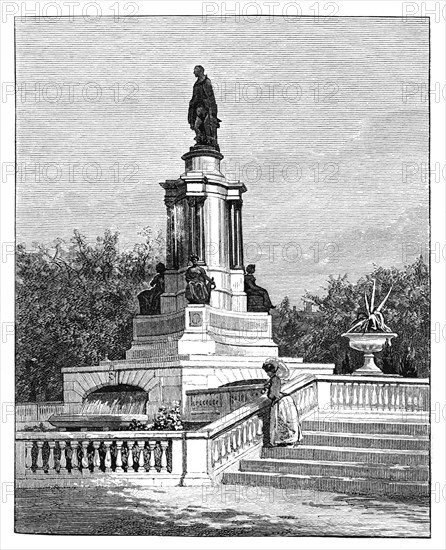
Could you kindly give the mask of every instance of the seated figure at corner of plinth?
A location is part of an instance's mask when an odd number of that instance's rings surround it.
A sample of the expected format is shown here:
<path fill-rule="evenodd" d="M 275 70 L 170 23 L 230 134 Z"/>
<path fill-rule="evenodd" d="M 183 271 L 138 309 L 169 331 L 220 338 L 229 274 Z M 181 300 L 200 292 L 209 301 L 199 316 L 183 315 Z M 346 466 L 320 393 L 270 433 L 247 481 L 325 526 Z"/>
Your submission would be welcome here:
<path fill-rule="evenodd" d="M 156 265 L 156 271 L 157 273 L 150 283 L 151 288 L 142 291 L 137 295 L 140 310 L 139 315 L 161 315 L 161 296 L 165 291 L 165 287 L 164 274 L 166 270 L 165 264 L 161 262 Z"/>
<path fill-rule="evenodd" d="M 247 312 L 265 312 L 269 313 L 269 309 L 274 309 L 275 307 L 272 303 L 267 290 L 261 287 L 256 284 L 256 279 L 254 276 L 255 268 L 255 264 L 249 264 L 246 268 L 244 278 L 244 291 L 247 295 Z"/>
<path fill-rule="evenodd" d="M 192 265 L 189 266 L 185 274 L 186 284 L 186 290 L 185 295 L 188 302 L 192 304 L 209 304 L 210 301 L 211 291 L 216 288 L 214 279 L 208 276 L 204 268 L 198 265 L 198 256 L 194 254 L 190 258 Z"/>

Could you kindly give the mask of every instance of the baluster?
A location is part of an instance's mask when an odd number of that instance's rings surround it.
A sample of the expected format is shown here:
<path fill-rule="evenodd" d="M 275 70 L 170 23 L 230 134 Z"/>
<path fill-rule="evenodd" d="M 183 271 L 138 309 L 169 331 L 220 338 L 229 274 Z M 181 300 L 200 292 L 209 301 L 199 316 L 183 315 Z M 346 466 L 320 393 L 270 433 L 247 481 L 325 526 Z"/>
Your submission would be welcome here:
<path fill-rule="evenodd" d="M 66 442 L 62 440 L 63 441 L 59 441 L 60 452 L 59 467 L 59 473 L 63 470 L 67 469 L 66 468 Z"/>
<path fill-rule="evenodd" d="M 362 385 L 359 382 L 358 384 L 357 391 L 358 395 L 357 404 L 358 404 L 358 408 L 364 408 L 364 397 Z"/>
<path fill-rule="evenodd" d="M 413 387 L 412 392 L 413 390 L 413 410 L 418 410 L 419 399 L 418 398 L 418 389 L 417 387 Z"/>
<path fill-rule="evenodd" d="M 400 403 L 401 409 L 406 410 L 407 410 L 406 393 L 405 388 L 404 386 L 400 386 Z"/>
<path fill-rule="evenodd" d="M 341 398 L 341 394 L 342 388 L 340 383 L 335 383 L 335 406 L 336 408 L 340 408 Z"/>
<path fill-rule="evenodd" d="M 243 425 L 243 448 L 245 448 L 248 444 L 248 426 L 246 422 Z"/>
<path fill-rule="evenodd" d="M 381 405 L 381 385 L 379 384 L 375 384 L 376 400 L 376 407 L 379 409 Z"/>
<path fill-rule="evenodd" d="M 74 440 L 72 440 L 70 445 L 72 450 L 71 455 L 71 466 L 72 470 L 70 471 L 77 473 L 79 472 L 78 451 L 78 441 Z"/>
<path fill-rule="evenodd" d="M 340 407 L 340 401 L 341 389 L 341 385 L 340 383 L 336 383 L 334 384 L 335 388 L 335 407 L 338 408 Z"/>
<path fill-rule="evenodd" d="M 33 442 L 26 441 L 25 444 L 25 467 L 27 470 L 31 468 L 33 464 L 32 455 Z"/>
<path fill-rule="evenodd" d="M 379 384 L 378 388 L 379 390 L 379 405 L 384 411 L 385 409 L 385 385 L 383 384 Z"/>
<path fill-rule="evenodd" d="M 139 455 L 137 455 L 138 457 L 139 469 L 142 470 L 144 469 L 144 453 L 145 441 L 139 441 L 137 442 L 139 450 Z"/>
<path fill-rule="evenodd" d="M 134 445 L 133 441 L 129 441 L 131 442 L 127 442 L 128 450 L 127 462 L 128 466 L 128 471 L 130 471 L 132 469 L 134 469 L 133 450 L 133 445 Z"/>
<path fill-rule="evenodd" d="M 236 427 L 235 429 L 232 430 L 231 435 L 231 446 L 234 451 L 237 451 L 238 449 L 237 438 L 238 440 L 237 435 L 238 431 Z"/>
<path fill-rule="evenodd" d="M 87 450 L 89 443 L 88 441 L 83 441 L 81 442 L 82 448 L 82 458 L 81 462 L 83 470 L 84 469 L 88 469 L 89 465 L 88 456 Z"/>
<path fill-rule="evenodd" d="M 390 390 L 390 386 L 391 385 L 387 384 L 385 386 L 384 398 L 385 408 L 387 410 L 391 410 L 391 401 Z"/>
<path fill-rule="evenodd" d="M 220 440 L 220 448 L 221 450 L 220 455 L 222 460 L 223 460 L 226 454 L 226 451 L 225 438 L 223 435 Z"/>
<path fill-rule="evenodd" d="M 122 463 L 122 449 L 123 441 L 118 441 L 116 442 L 117 448 L 116 463 L 116 467 L 115 472 L 119 472 L 117 473 L 123 472 Z"/>
<path fill-rule="evenodd" d="M 371 385 L 370 386 L 371 393 L 371 397 L 370 401 L 371 407 L 376 407 L 377 401 L 377 389 L 375 385 L 373 384 Z"/>
<path fill-rule="evenodd" d="M 251 440 L 251 423 L 249 418 L 245 423 L 246 427 L 246 432 L 245 445 L 248 447 Z"/>
<path fill-rule="evenodd" d="M 226 436 L 226 442 L 227 456 L 229 457 L 232 453 L 234 450 L 232 446 L 232 433 L 230 432 L 228 432 Z"/>
<path fill-rule="evenodd" d="M 236 428 L 237 439 L 236 448 L 239 449 L 242 447 L 242 429 L 240 425 Z"/>
<path fill-rule="evenodd" d="M 361 391 L 360 390 L 360 384 L 358 383 L 356 384 L 355 385 L 355 407 L 359 409 L 361 407 L 360 402 Z"/>
<path fill-rule="evenodd" d="M 393 384 L 389 384 L 388 387 L 388 404 L 389 410 L 394 410 L 395 408 L 394 396 L 395 396 L 394 390 L 395 388 Z"/>
<path fill-rule="evenodd" d="M 259 416 L 257 419 L 257 440 L 258 440 L 262 439 L 263 435 L 263 422 L 261 418 Z"/>
<path fill-rule="evenodd" d="M 105 446 L 105 457 L 104 461 L 105 471 L 108 472 L 110 471 L 112 462 L 111 457 L 111 451 L 110 447 L 112 442 L 110 441 L 106 441 L 104 442 Z"/>
<path fill-rule="evenodd" d="M 214 465 L 217 464 L 219 459 L 219 451 L 218 449 L 219 445 L 217 440 L 213 440 L 212 443 L 211 455 L 212 459 L 212 466 L 216 466 Z"/>
<path fill-rule="evenodd" d="M 382 384 L 378 384 L 377 388 L 378 398 L 378 408 L 383 409 L 384 409 L 384 387 Z"/>
<path fill-rule="evenodd" d="M 100 442 L 98 441 L 94 441 L 93 444 L 94 449 L 93 464 L 93 469 L 99 469 L 101 465 L 101 461 L 99 451 L 100 446 Z"/>
<path fill-rule="evenodd" d="M 164 440 L 160 442 L 161 448 L 161 472 L 167 472 L 167 451 L 169 443 L 169 441 L 165 440 Z"/>
<path fill-rule="evenodd" d="M 43 446 L 44 442 L 42 441 L 37 441 L 37 448 L 38 448 L 36 464 L 37 470 L 43 470 Z"/>
<path fill-rule="evenodd" d="M 405 407 L 403 408 L 407 411 L 411 411 L 412 401 L 411 397 L 408 387 L 404 387 L 403 390 L 404 401 Z"/>

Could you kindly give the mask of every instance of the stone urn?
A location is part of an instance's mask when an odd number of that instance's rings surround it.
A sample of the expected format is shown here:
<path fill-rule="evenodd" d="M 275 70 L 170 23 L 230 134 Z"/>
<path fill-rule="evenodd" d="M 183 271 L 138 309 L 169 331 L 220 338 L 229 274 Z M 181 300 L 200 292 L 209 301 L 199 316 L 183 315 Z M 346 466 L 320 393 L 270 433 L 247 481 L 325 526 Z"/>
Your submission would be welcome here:
<path fill-rule="evenodd" d="M 360 368 L 356 370 L 354 374 L 361 375 L 384 375 L 374 361 L 374 353 L 381 351 L 386 341 L 389 341 L 393 338 L 399 336 L 395 333 L 384 332 L 360 333 L 347 332 L 341 336 L 349 338 L 349 346 L 353 349 L 360 351 L 364 353 L 364 365 Z"/>

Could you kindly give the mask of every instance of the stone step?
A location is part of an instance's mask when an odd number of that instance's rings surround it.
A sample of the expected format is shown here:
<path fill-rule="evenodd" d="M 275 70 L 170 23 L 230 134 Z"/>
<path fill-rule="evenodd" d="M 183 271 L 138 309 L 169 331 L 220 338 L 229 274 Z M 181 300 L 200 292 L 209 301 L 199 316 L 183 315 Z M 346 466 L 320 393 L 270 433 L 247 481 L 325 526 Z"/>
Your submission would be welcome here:
<path fill-rule="evenodd" d="M 178 357 L 178 346 L 175 341 L 175 343 L 169 343 L 162 346 L 157 346 L 157 347 L 150 345 L 132 348 L 126 352 L 126 359 L 138 359 L 153 358 L 162 359 L 168 357 Z"/>
<path fill-rule="evenodd" d="M 225 472 L 222 479 L 222 483 L 227 484 L 255 486 L 270 486 L 283 489 L 289 488 L 298 489 L 311 489 L 319 491 L 339 492 L 349 494 L 368 494 L 376 496 L 380 495 L 399 498 L 412 497 L 428 497 L 430 492 L 428 481 L 400 481 L 380 480 L 349 477 L 329 477 L 306 475 L 289 475 L 278 473 L 248 472 Z"/>
<path fill-rule="evenodd" d="M 425 450 L 421 451 L 385 449 L 351 448 L 342 447 L 301 445 L 295 448 L 285 447 L 262 448 L 261 459 L 294 460 L 309 460 L 322 461 L 345 462 L 358 462 L 363 463 L 410 466 L 414 467 L 419 465 L 428 467 L 429 463 L 429 452 Z"/>
<path fill-rule="evenodd" d="M 359 433 L 364 434 L 389 434 L 419 436 L 429 436 L 429 424 L 421 422 L 405 422 L 383 421 L 375 420 L 365 421 L 359 418 L 358 420 L 349 419 L 343 420 L 303 420 L 302 427 L 303 432 L 310 431 L 333 432 L 355 434 Z"/>
<path fill-rule="evenodd" d="M 386 434 L 375 434 L 341 433 L 318 431 L 303 431 L 304 438 L 303 441 L 305 445 L 322 446 L 384 449 L 407 450 L 429 450 L 429 438 L 426 436 L 419 436 L 415 437 L 406 435 Z"/>
<path fill-rule="evenodd" d="M 429 467 L 419 465 L 415 467 L 380 463 L 340 462 L 335 462 L 319 460 L 296 460 L 274 459 L 257 459 L 255 460 L 241 460 L 239 468 L 241 472 L 258 472 L 316 476 L 327 477 L 356 478 L 382 480 L 427 482 L 429 479 Z"/>

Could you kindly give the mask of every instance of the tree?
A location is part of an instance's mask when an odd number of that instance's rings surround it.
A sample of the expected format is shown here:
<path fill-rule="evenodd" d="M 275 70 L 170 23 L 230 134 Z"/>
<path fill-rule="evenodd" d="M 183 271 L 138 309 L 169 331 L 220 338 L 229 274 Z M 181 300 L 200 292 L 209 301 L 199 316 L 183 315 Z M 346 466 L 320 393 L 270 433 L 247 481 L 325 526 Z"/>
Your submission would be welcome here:
<path fill-rule="evenodd" d="M 400 269 L 376 267 L 372 273 L 363 277 L 355 284 L 348 281 L 347 275 L 329 278 L 325 294 L 321 296 L 313 293 L 306 293 L 303 299 L 312 301 L 318 310 L 317 314 L 310 314 L 303 317 L 303 312 L 293 312 L 288 301 L 285 307 L 279 306 L 278 318 L 282 321 L 273 323 L 274 336 L 279 345 L 280 355 L 299 355 L 309 362 L 334 362 L 338 373 L 345 367 L 345 356 L 349 353 L 350 369 L 355 370 L 363 364 L 363 354 L 349 348 L 348 339 L 341 337 L 364 312 L 364 292 L 370 290 L 374 279 L 377 283 L 377 297 L 383 297 L 392 286 L 392 289 L 384 310 L 385 323 L 399 336 L 392 340 L 391 350 L 385 350 L 377 357 L 387 372 L 397 372 L 408 345 L 412 351 L 412 364 L 419 378 L 429 376 L 430 366 L 430 288 L 428 267 L 420 256 L 413 264 Z"/>
<path fill-rule="evenodd" d="M 91 245 L 77 230 L 68 244 L 60 238 L 49 246 L 35 243 L 29 252 L 24 245 L 18 245 L 16 257 L 16 323 L 17 327 L 16 348 L 16 391 L 18 400 L 54 400 L 62 398 L 62 367 L 96 364 L 107 356 L 112 359 L 124 358 L 132 338 L 132 319 L 136 312 L 135 297 L 154 270 L 154 266 L 159 259 L 162 243 L 159 237 L 155 239 L 147 228 L 142 233 L 146 242 L 136 244 L 131 250 L 119 251 L 119 233 L 107 231 Z"/>

